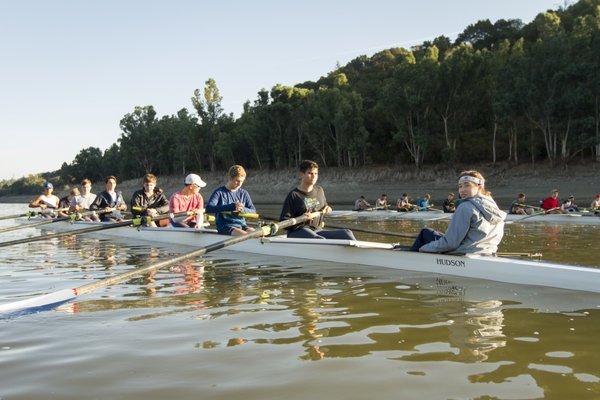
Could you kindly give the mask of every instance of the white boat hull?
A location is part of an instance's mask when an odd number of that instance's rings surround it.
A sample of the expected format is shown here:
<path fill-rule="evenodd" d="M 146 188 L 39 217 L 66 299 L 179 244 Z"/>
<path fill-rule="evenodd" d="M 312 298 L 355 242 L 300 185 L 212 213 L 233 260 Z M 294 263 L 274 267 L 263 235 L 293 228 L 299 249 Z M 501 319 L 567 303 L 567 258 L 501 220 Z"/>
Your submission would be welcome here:
<path fill-rule="evenodd" d="M 373 242 L 340 240 L 291 239 L 281 236 L 258 239 L 252 239 L 227 247 L 231 250 L 266 255 L 372 266 L 455 276 L 524 285 L 535 285 L 600 293 L 600 269 L 556 264 L 498 257 L 470 256 L 459 256 L 398 251 L 392 251 L 390 244 Z M 228 236 L 219 235 L 213 230 L 199 230 L 180 228 L 139 228 L 121 227 L 99 231 L 92 234 L 110 237 L 116 237 L 160 243 L 169 243 L 197 247 L 201 247 L 227 239 Z M 57 222 L 43 228 L 58 231 L 74 230 L 93 225 L 93 223 L 79 223 Z"/>

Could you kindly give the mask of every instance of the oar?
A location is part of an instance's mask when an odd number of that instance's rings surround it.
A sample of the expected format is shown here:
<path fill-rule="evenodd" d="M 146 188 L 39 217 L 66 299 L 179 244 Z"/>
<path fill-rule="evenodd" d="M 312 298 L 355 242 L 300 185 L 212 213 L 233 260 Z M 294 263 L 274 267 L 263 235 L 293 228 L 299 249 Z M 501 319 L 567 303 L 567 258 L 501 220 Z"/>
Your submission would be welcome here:
<path fill-rule="evenodd" d="M 23 213 L 4 216 L 0 216 L 0 220 L 4 220 L 21 218 L 26 217 L 33 217 L 37 215 L 42 215 L 48 212 L 62 212 L 67 211 L 70 209 L 68 208 L 62 208 L 60 209 L 48 209 L 45 211 L 30 211 Z"/>
<path fill-rule="evenodd" d="M 326 222 L 326 227 L 338 229 L 350 229 L 350 230 L 364 233 L 377 234 L 392 236 L 410 239 L 416 239 L 418 234 L 411 234 L 391 232 L 376 230 L 372 230 L 352 227 L 327 223 Z M 272 217 L 263 215 L 264 219 L 272 221 L 277 221 L 277 218 Z"/>
<path fill-rule="evenodd" d="M 26 224 L 12 226 L 0 229 L 0 233 L 18 230 L 32 227 L 36 227 L 54 223 L 56 222 L 65 221 L 70 219 L 70 217 L 56 217 L 58 218 L 54 218 Z"/>
<path fill-rule="evenodd" d="M 8 314 L 10 317 L 40 311 L 52 309 L 61 304 L 71 300 L 79 296 L 92 292 L 100 288 L 112 285 L 129 279 L 133 277 L 152 272 L 188 259 L 201 256 L 207 253 L 217 250 L 251 239 L 266 236 L 272 236 L 276 234 L 278 230 L 290 227 L 317 217 L 322 213 L 318 212 L 290 219 L 277 223 L 273 223 L 258 230 L 243 236 L 235 236 L 209 245 L 173 258 L 130 271 L 92 283 L 69 289 L 62 290 L 48 294 L 6 304 L 0 305 L 0 314 Z"/>
<path fill-rule="evenodd" d="M 547 210 L 541 211 L 542 212 L 533 213 L 524 217 L 511 221 L 506 221 L 505 224 L 511 224 L 515 223 L 520 222 L 529 218 L 530 218 L 543 215 L 547 215 L 552 211 L 559 209 L 558 207 Z"/>
<path fill-rule="evenodd" d="M 226 212 L 221 212 L 222 214 L 229 215 L 239 216 L 239 217 L 251 219 L 259 219 L 261 218 L 259 214 L 257 213 L 248 213 L 242 212 L 228 211 L 224 211 Z M 215 215 L 217 214 L 216 212 Z"/>
<path fill-rule="evenodd" d="M 395 232 L 390 232 L 378 230 L 374 230 L 359 228 L 345 226 L 326 223 L 326 227 L 338 229 L 349 229 L 353 231 L 372 234 L 377 234 L 391 236 L 404 238 L 409 239 L 416 239 L 418 235 L 416 234 L 399 233 Z"/>
<path fill-rule="evenodd" d="M 151 221 L 158 221 L 170 218 L 170 214 L 165 214 L 152 218 L 148 217 L 140 218 L 136 218 L 119 222 L 111 223 L 104 223 L 85 228 L 51 234 L 47 234 L 25 238 L 2 242 L 0 242 L 0 248 L 19 244 L 28 243 L 57 238 L 74 235 L 87 233 L 111 229 L 127 226 L 140 226 L 144 224 L 147 224 Z M 183 216 L 189 214 L 186 212 L 179 213 L 173 215 L 175 216 Z"/>
<path fill-rule="evenodd" d="M 54 223 L 56 222 L 65 221 L 73 218 L 70 216 L 65 217 L 57 217 L 26 224 L 12 226 L 0 229 L 0 233 L 18 230 L 32 227 L 36 227 Z M 88 211 L 80 215 L 85 216 L 92 215 L 94 211 Z M 63 209 L 57 209 L 52 211 L 68 211 L 68 207 Z M 106 210 L 97 212 L 100 214 L 111 212 L 113 209 L 110 211 Z M 42 216 L 43 212 L 37 212 Z"/>
<path fill-rule="evenodd" d="M 5 216 L 0 216 L 0 220 L 4 220 L 20 218 L 25 217 L 31 217 L 36 215 L 40 212 L 34 211 L 28 211 L 28 212 L 20 214 L 9 215 Z"/>

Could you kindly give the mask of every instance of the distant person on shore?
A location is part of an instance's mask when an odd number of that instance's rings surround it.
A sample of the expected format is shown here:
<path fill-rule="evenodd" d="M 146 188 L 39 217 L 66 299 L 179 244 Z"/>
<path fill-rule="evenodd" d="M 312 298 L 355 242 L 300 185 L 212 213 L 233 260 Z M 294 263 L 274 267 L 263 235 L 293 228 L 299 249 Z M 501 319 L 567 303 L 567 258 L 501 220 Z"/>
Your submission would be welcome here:
<path fill-rule="evenodd" d="M 132 214 L 136 217 L 142 216 L 155 217 L 161 214 L 165 214 L 169 212 L 169 203 L 162 189 L 157 186 L 157 177 L 153 174 L 149 173 L 144 176 L 142 189 L 134 192 L 130 202 Z M 168 223 L 164 220 L 158 222 L 162 226 L 166 226 Z M 155 221 L 151 221 L 149 226 L 156 227 L 157 225 Z"/>
<path fill-rule="evenodd" d="M 364 195 L 361 195 L 360 198 L 355 201 L 354 208 L 355 211 L 363 211 L 372 207 L 370 203 L 367 202 Z"/>
<path fill-rule="evenodd" d="M 526 202 L 526 195 L 523 193 L 519 193 L 516 200 L 514 200 L 511 204 L 509 211 L 510 214 L 523 215 L 531 215 L 533 212 L 533 208 L 527 207 Z"/>
<path fill-rule="evenodd" d="M 382 194 L 381 197 L 378 198 L 375 203 L 375 208 L 380 209 L 385 209 L 387 210 L 389 206 L 388 205 L 388 201 L 387 194 Z"/>
<path fill-rule="evenodd" d="M 427 193 L 427 194 L 424 195 L 424 197 L 417 200 L 416 205 L 418 207 L 419 211 L 428 211 L 430 207 L 434 206 L 433 205 L 430 201 L 431 199 L 431 195 Z"/>
<path fill-rule="evenodd" d="M 240 213 L 256 213 L 256 209 L 249 194 L 242 186 L 246 178 L 246 170 L 240 165 L 233 165 L 229 170 L 227 174 L 227 184 L 214 190 L 207 203 L 206 208 L 206 212 L 215 214 L 217 231 L 221 234 L 239 236 L 245 235 L 255 230 L 248 226 L 245 219 Z"/>
<path fill-rule="evenodd" d="M 184 183 L 185 185 L 182 190 L 173 194 L 169 201 L 169 212 L 172 214 L 187 212 L 187 215 L 179 216 L 172 215 L 170 219 L 171 224 L 175 227 L 198 228 L 202 228 L 204 220 L 204 201 L 202 196 L 198 191 L 207 185 L 197 174 L 190 174 L 185 177 Z"/>
<path fill-rule="evenodd" d="M 305 160 L 300 163 L 298 170 L 299 181 L 298 186 L 290 191 L 284 202 L 280 216 L 280 221 L 299 217 L 307 213 L 316 212 L 320 211 L 324 214 L 329 214 L 332 210 L 328 204 L 322 187 L 316 185 L 318 178 L 319 167 L 316 162 L 309 160 Z M 287 229 L 287 237 L 292 238 L 317 239 L 333 239 L 356 240 L 351 230 L 346 229 L 328 230 L 322 229 L 322 218 L 318 218 Z"/>
<path fill-rule="evenodd" d="M 44 190 L 42 194 L 38 196 L 28 204 L 30 208 L 40 208 L 46 217 L 55 217 L 56 215 L 52 210 L 57 209 L 59 204 L 60 199 L 55 195 L 53 193 L 53 184 L 47 181 L 42 185 Z"/>
<path fill-rule="evenodd" d="M 69 208 L 70 213 L 77 213 L 77 220 L 94 221 L 99 221 L 99 217 L 92 215 L 86 216 L 82 216 L 82 213 L 89 210 L 91 205 L 95 200 L 97 196 L 91 192 L 92 184 L 89 179 L 82 179 L 80 186 L 80 194 L 74 197 L 71 201 Z"/>
<path fill-rule="evenodd" d="M 396 205 L 396 210 L 399 212 L 406 212 L 411 210 L 414 206 L 411 204 L 410 199 L 407 193 L 403 193 L 401 198 L 397 200 Z"/>
<path fill-rule="evenodd" d="M 116 192 L 117 182 L 117 178 L 112 175 L 105 178 L 105 190 L 97 194 L 96 198 L 90 206 L 90 210 L 95 211 L 103 211 L 99 217 L 102 222 L 115 222 L 122 221 L 124 218 L 122 211 L 127 211 L 127 206 L 120 191 Z"/>
<path fill-rule="evenodd" d="M 600 215 L 600 194 L 596 194 L 595 198 L 594 199 L 591 203 L 590 207 L 590 211 L 594 212 L 595 214 Z"/>
<path fill-rule="evenodd" d="M 457 208 L 446 232 L 442 234 L 429 228 L 422 229 L 410 250 L 431 253 L 447 253 L 491 255 L 496 253 L 504 234 L 504 221 L 506 217 L 506 213 L 499 209 L 490 192 L 485 189 L 485 181 L 482 175 L 477 171 L 465 171 L 460 174 L 458 182 L 459 194 L 463 201 Z"/>
<path fill-rule="evenodd" d="M 563 202 L 560 208 L 563 213 L 566 213 L 579 212 L 578 206 L 576 205 L 574 195 L 570 195 L 567 200 Z"/>
<path fill-rule="evenodd" d="M 59 209 L 58 216 L 61 217 L 67 217 L 69 214 L 70 205 L 73 200 L 75 197 L 80 195 L 79 189 L 75 187 L 70 190 L 69 194 L 59 199 Z"/>
<path fill-rule="evenodd" d="M 561 214 L 562 212 L 560 208 L 559 200 L 558 199 L 559 193 L 558 189 L 553 189 L 550 196 L 543 200 L 541 204 L 541 208 L 545 211 L 546 214 Z"/>
<path fill-rule="evenodd" d="M 455 200 L 455 194 L 453 193 L 449 193 L 446 199 L 443 204 L 443 211 L 446 213 L 454 213 L 456 209 Z"/>

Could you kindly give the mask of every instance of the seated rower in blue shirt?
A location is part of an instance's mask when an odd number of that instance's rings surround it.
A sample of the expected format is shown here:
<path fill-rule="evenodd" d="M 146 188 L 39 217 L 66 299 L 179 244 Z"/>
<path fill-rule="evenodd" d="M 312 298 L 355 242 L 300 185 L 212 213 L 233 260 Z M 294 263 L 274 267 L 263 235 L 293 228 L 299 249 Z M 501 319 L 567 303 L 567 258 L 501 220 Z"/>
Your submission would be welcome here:
<path fill-rule="evenodd" d="M 422 211 L 427 211 L 432 205 L 430 202 L 431 197 L 430 194 L 424 194 L 426 195 L 422 198 L 417 200 L 416 204 L 419 210 Z"/>
<path fill-rule="evenodd" d="M 233 235 L 244 235 L 255 230 L 247 226 L 246 219 L 237 214 L 242 213 L 255 213 L 256 211 L 249 194 L 246 190 L 241 188 L 246 176 L 246 171 L 241 165 L 233 165 L 228 172 L 228 180 L 227 184 L 216 189 L 210 197 L 206 206 L 206 212 L 216 214 L 216 223 L 217 229 L 220 234 Z"/>

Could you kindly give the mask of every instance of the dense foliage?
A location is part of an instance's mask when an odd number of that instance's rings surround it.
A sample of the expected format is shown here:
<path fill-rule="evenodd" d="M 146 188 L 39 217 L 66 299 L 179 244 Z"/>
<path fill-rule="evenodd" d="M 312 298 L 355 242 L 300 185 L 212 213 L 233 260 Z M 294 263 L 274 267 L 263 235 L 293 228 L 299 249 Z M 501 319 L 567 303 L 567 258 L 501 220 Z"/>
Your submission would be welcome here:
<path fill-rule="evenodd" d="M 255 101 L 246 103 L 239 118 L 223 112 L 221 96 L 214 80 L 207 80 L 204 89 L 194 91 L 192 99 L 193 113 L 183 107 L 176 115 L 158 117 L 152 106 L 137 107 L 120 121 L 121 135 L 117 142 L 105 151 L 95 148 L 84 148 L 71 163 L 65 163 L 57 173 L 66 182 L 89 178 L 96 180 L 110 173 L 124 178 L 137 177 L 148 171 L 158 174 L 183 174 L 190 171 L 223 169 L 235 162 L 253 169 L 294 167 L 301 159 L 312 158 L 324 166 L 359 166 L 373 164 L 421 165 L 448 162 L 496 162 L 502 160 L 513 162 L 547 160 L 555 165 L 565 165 L 575 157 L 600 161 L 600 0 L 582 0 L 570 6 L 541 13 L 526 26 L 519 20 L 480 21 L 467 27 L 454 42 L 443 36 L 410 49 L 394 48 L 382 51 L 370 57 L 361 56 L 314 82 L 305 82 L 292 87 L 276 85 L 269 91 L 261 89 Z"/>

